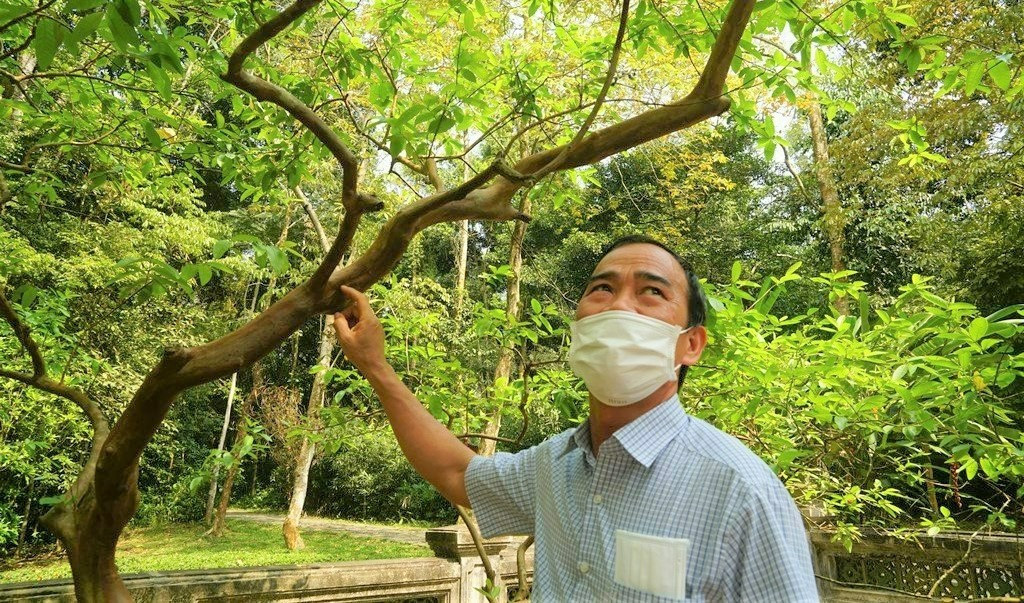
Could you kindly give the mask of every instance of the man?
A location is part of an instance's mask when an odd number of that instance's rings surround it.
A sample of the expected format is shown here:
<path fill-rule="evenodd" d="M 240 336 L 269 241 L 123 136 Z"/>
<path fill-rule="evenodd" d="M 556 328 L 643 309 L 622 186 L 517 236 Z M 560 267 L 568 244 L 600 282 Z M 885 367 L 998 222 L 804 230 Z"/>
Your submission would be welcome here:
<path fill-rule="evenodd" d="M 818 600 L 804 528 L 794 502 L 770 468 L 734 438 L 685 413 L 676 393 L 687 368 L 698 361 L 707 341 L 704 297 L 697 279 L 677 254 L 651 238 L 629 237 L 612 243 L 596 266 L 578 306 L 569 356 L 570 367 L 585 381 L 590 395 L 589 421 L 517 454 L 499 453 L 490 458 L 475 455 L 425 410 L 385 360 L 383 332 L 364 295 L 346 286 L 342 291 L 356 303 L 335 319 L 340 345 L 377 391 L 401 447 L 415 469 L 453 503 L 472 506 L 484 535 L 535 534 L 534 601 L 717 601 L 798 602 Z"/>

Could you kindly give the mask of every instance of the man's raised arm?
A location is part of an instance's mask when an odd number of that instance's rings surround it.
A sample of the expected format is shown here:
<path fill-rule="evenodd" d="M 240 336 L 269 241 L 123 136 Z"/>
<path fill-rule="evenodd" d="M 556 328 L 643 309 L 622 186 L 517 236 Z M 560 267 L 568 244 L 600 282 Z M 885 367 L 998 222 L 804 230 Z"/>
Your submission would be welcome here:
<path fill-rule="evenodd" d="M 469 506 L 464 480 L 465 473 L 474 453 L 428 412 L 402 381 L 386 360 L 383 328 L 364 294 L 350 287 L 341 286 L 342 292 L 354 302 L 344 312 L 335 314 L 333 323 L 341 346 L 346 356 L 361 372 L 369 382 L 379 397 L 401 448 L 413 467 L 447 499 L 455 504 Z"/>

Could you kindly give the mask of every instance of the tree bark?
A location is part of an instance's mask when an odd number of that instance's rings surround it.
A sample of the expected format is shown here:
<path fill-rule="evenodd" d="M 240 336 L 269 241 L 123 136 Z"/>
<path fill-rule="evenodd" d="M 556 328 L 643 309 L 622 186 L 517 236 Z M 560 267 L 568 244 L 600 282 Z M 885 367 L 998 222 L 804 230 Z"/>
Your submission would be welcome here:
<path fill-rule="evenodd" d="M 510 323 L 520 320 L 521 310 L 522 249 L 527 224 L 523 222 L 515 222 L 513 228 L 509 256 L 510 272 L 507 283 L 506 317 Z M 478 452 L 485 456 L 492 456 L 496 450 L 497 441 L 502 419 L 503 405 L 499 402 L 498 407 L 493 411 L 487 424 L 483 428 L 481 433 L 487 437 L 481 438 Z M 513 344 L 507 343 L 501 349 L 494 377 L 495 387 L 510 382 L 513 369 L 515 348 Z M 528 215 L 532 209 L 529 195 L 523 195 L 520 210 Z"/>
<path fill-rule="evenodd" d="M 455 316 L 461 316 L 466 293 L 466 282 L 468 259 L 469 220 L 461 220 L 458 224 L 457 251 L 456 255 Z"/>
<path fill-rule="evenodd" d="M 810 129 L 813 147 L 814 164 L 821 196 L 824 219 L 824 228 L 829 244 L 832 271 L 837 272 L 846 270 L 844 251 L 845 239 L 844 235 L 845 219 L 829 161 L 828 143 L 820 103 L 815 99 L 810 102 L 808 106 Z"/>
<path fill-rule="evenodd" d="M 301 549 L 305 546 L 298 529 L 308 488 L 309 473 L 315 456 L 316 448 L 315 442 L 304 436 L 294 464 L 293 484 L 288 513 L 282 527 L 283 535 L 287 548 L 294 550 Z M 325 371 L 331 367 L 334 345 L 333 315 L 326 314 L 321 331 L 318 352 L 318 365 L 324 369 L 317 372 L 314 376 L 307 407 L 308 424 L 311 428 L 318 424 L 319 416 L 325 401 Z M 299 198 L 324 253 L 329 251 L 330 245 L 313 206 L 298 186 L 292 189 Z"/>
<path fill-rule="evenodd" d="M 231 412 L 236 391 L 238 372 L 232 373 L 222 428 L 217 448 L 218 456 L 224 449 L 227 434 L 230 424 Z M 213 511 L 216 500 L 218 477 L 220 466 L 220 462 L 215 462 L 211 471 L 211 482 L 204 517 L 204 524 L 209 525 L 213 517 Z"/>
<path fill-rule="evenodd" d="M 294 466 L 293 485 L 288 513 L 283 525 L 283 533 L 287 548 L 294 550 L 304 548 L 304 543 L 298 530 L 303 510 L 308 487 L 309 474 L 316 450 L 316 444 L 310 438 L 303 436 Z M 330 368 L 334 349 L 333 332 L 333 316 L 326 315 L 321 332 L 318 359 L 318 363 L 323 369 L 315 374 L 308 402 L 307 417 L 311 428 L 318 423 L 320 413 L 325 403 L 325 371 Z"/>
<path fill-rule="evenodd" d="M 226 526 L 226 515 L 234 483 L 240 468 L 242 459 L 241 449 L 248 434 L 248 421 L 253 403 L 263 386 L 262 369 L 259 362 L 253 365 L 253 388 L 241 406 L 237 423 L 237 428 L 232 451 L 232 463 L 229 468 L 222 488 L 218 506 L 211 532 L 213 536 L 218 537 L 223 536 Z"/>

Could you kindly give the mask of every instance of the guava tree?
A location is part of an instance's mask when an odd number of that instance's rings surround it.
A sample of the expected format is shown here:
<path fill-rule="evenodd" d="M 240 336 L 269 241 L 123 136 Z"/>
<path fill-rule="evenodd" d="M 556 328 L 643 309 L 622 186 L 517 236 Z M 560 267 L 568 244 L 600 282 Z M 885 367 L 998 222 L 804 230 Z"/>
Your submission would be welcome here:
<path fill-rule="evenodd" d="M 139 4 L 133 0 L 75 0 L 59 6 L 54 2 L 5 8 L 3 31 L 21 36 L 4 47 L 4 60 L 17 60 L 17 71 L 4 71 L 6 118 L 41 122 L 40 98 L 32 83 L 54 80 L 105 85 L 107 103 L 92 104 L 98 120 L 106 117 L 128 93 L 154 94 L 166 100 L 195 96 L 186 86 L 201 68 L 181 61 L 184 48 L 209 51 L 222 79 L 264 105 L 252 117 L 301 124 L 291 135 L 252 145 L 262 154 L 274 149 L 280 162 L 260 175 L 271 184 L 281 176 L 293 184 L 304 176 L 302 161 L 287 161 L 293 143 L 311 145 L 336 161 L 344 212 L 335 236 L 311 276 L 246 324 L 206 344 L 167 348 L 113 422 L 92 396 L 53 373 L 29 327 L 6 296 L 0 297 L 0 312 L 30 360 L 30 368 L 1 368 L 0 375 L 74 402 L 90 420 L 94 434 L 88 458 L 68 492 L 44 517 L 44 523 L 66 547 L 80 601 L 130 599 L 113 559 L 118 538 L 137 508 L 139 459 L 177 397 L 187 389 L 227 376 L 260 359 L 312 317 L 344 307 L 339 285 L 367 288 L 393 269 L 414 236 L 429 225 L 458 220 L 529 220 L 513 201 L 516 194 L 552 174 L 586 165 L 720 114 L 729 108 L 725 81 L 755 2 L 736 0 L 725 10 L 702 6 L 700 12 L 716 20 L 693 34 L 693 47 L 705 58 L 690 92 L 681 98 L 641 103 L 655 106 L 630 117 L 608 119 L 601 109 L 610 102 L 624 46 L 640 47 L 657 5 L 643 2 L 633 12 L 627 0 L 607 15 L 598 10 L 579 20 L 587 26 L 565 24 L 550 5 L 537 24 L 568 42 L 589 27 L 586 43 L 575 48 L 585 85 L 548 94 L 576 100 L 557 112 L 544 113 L 534 92 L 549 74 L 527 84 L 507 105 L 488 98 L 487 73 L 477 73 L 490 57 L 515 58 L 513 51 L 492 47 L 485 31 L 475 26 L 475 15 L 496 15 L 510 7 L 452 2 L 445 8 L 411 4 L 363 6 L 300 0 L 278 11 L 254 4 L 212 8 L 205 40 L 188 29 L 194 23 L 178 5 Z M 342 266 L 365 214 L 383 209 L 377 195 L 360 187 L 360 169 L 377 170 L 376 151 L 366 140 L 380 143 L 395 163 L 430 164 L 474 158 L 479 169 L 460 184 L 421 197 L 394 210 L 365 251 Z M 17 160 L 4 160 L 4 202 L 53 190 L 61 184 L 45 151 L 115 141 L 123 146 L 132 134 L 119 132 L 133 117 L 153 148 L 185 131 L 152 123 L 171 116 L 152 107 L 143 111 L 131 104 L 122 123 L 84 139 L 60 139 L 21 146 Z M 425 57 L 408 52 L 410 29 L 427 20 L 442 29 L 458 22 L 473 53 L 458 51 L 432 93 L 413 103 L 403 97 L 406 73 L 424 72 Z M 315 85 L 281 69 L 268 42 L 278 37 L 321 56 L 337 96 L 319 97 Z M 546 149 L 518 157 L 510 156 L 516 140 L 535 128 L 558 132 Z M 219 107 L 204 107 L 200 96 L 192 113 L 179 114 L 180 123 L 200 129 L 207 118 L 232 135 L 239 129 L 222 125 Z M 346 79 L 387 117 L 372 123 L 360 122 L 356 97 L 344 93 Z M 461 120 L 478 135 L 459 150 L 448 134 Z M 471 119 L 474 102 L 455 102 L 472 96 L 481 113 L 503 106 L 512 109 L 487 121 Z M 143 64 L 145 85 L 120 80 L 120 75 Z M 249 27 L 245 37 L 215 21 L 218 16 Z M 216 55 L 214 41 L 234 49 L 223 64 Z M 205 283 L 214 268 L 208 265 L 190 273 Z M 356 22 L 376 24 L 374 33 L 349 30 Z M 64 71 L 46 71 L 56 59 L 71 65 Z M 520 13 L 529 20 L 539 8 L 535 2 Z M 457 88 L 445 88 L 444 80 L 454 73 Z M 236 149 L 237 141 L 226 135 L 219 142 Z M 369 148 L 366 163 L 352 149 Z M 642 11 L 643 28 L 629 24 Z M 529 82 L 528 68 L 513 70 Z M 238 95 L 221 96 L 236 105 Z M 58 89 L 43 89 L 52 100 Z M 52 110 L 71 109 L 57 102 Z M 87 96 L 88 87 L 72 91 Z"/>

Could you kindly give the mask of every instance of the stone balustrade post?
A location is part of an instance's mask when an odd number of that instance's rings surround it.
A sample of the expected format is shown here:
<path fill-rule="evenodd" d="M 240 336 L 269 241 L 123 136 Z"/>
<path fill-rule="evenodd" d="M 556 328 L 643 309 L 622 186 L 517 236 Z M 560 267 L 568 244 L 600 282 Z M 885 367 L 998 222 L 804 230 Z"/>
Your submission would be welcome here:
<path fill-rule="evenodd" d="M 460 564 L 460 599 L 458 603 L 487 603 L 487 599 L 478 589 L 485 588 L 487 580 L 485 569 L 468 528 L 461 521 L 454 525 L 428 529 L 426 533 L 426 540 L 436 556 L 456 561 Z M 499 590 L 499 603 L 507 603 L 507 589 L 501 578 L 501 560 L 498 554 L 512 544 L 512 539 L 505 537 L 484 540 L 484 549 L 496 573 L 496 579 Z"/>

